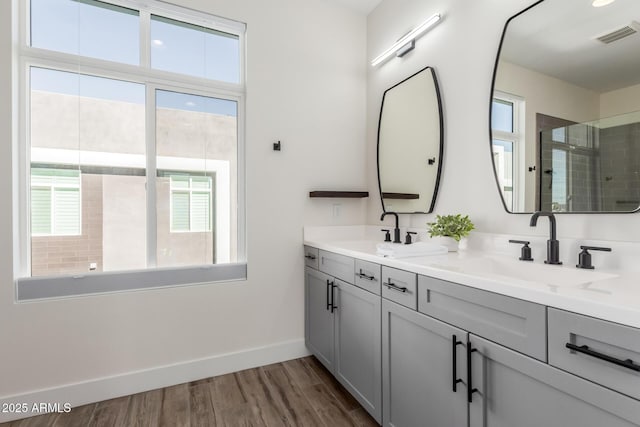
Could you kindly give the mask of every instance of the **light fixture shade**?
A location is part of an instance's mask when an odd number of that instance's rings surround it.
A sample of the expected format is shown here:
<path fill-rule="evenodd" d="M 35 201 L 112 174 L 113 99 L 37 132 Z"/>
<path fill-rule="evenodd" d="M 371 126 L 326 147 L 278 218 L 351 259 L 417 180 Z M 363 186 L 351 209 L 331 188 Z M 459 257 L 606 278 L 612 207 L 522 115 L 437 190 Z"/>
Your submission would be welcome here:
<path fill-rule="evenodd" d="M 371 65 L 375 66 L 381 63 L 394 54 L 401 48 L 407 45 L 411 41 L 416 39 L 430 28 L 439 22 L 441 18 L 441 14 L 434 14 L 434 15 L 409 32 L 390 47 L 374 59 L 372 60 Z"/>
<path fill-rule="evenodd" d="M 602 7 L 610 4 L 614 2 L 616 0 L 593 0 L 592 5 L 594 7 Z"/>

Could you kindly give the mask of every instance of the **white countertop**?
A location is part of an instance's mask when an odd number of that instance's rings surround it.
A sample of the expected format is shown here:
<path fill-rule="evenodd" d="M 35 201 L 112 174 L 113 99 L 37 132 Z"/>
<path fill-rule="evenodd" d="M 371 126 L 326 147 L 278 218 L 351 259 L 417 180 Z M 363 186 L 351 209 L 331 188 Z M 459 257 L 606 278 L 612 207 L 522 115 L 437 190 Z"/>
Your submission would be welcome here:
<path fill-rule="evenodd" d="M 305 228 L 304 244 L 320 249 L 456 283 L 598 318 L 630 326 L 640 328 L 640 282 L 637 272 L 611 269 L 581 270 L 575 268 L 575 263 L 567 263 L 561 266 L 545 265 L 540 258 L 531 263 L 519 261 L 517 256 L 495 253 L 473 248 L 445 255 L 392 259 L 376 255 L 376 244 L 381 242 L 367 237 L 367 226 L 349 227 L 319 227 Z"/>

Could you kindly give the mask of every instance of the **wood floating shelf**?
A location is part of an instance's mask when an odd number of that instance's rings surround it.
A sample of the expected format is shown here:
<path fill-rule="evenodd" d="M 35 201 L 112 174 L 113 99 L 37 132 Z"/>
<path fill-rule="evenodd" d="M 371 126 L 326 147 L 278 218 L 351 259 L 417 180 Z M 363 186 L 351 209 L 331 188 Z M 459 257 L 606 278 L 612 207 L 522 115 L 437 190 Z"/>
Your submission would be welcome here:
<path fill-rule="evenodd" d="M 314 198 L 365 198 L 369 196 L 369 192 L 355 191 L 312 191 L 309 193 L 309 197 Z"/>
<path fill-rule="evenodd" d="M 407 193 L 399 193 L 383 192 L 382 195 L 383 199 L 419 199 L 419 194 Z"/>

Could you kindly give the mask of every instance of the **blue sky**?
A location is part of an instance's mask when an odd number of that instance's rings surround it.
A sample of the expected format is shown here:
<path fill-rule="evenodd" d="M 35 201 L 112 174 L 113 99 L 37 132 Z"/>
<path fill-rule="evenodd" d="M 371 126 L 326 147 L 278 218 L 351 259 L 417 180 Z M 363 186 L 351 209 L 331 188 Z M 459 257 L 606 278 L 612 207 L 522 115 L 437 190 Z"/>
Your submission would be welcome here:
<path fill-rule="evenodd" d="M 138 65 L 140 56 L 139 37 L 139 17 L 138 12 L 90 0 L 31 0 L 31 44 L 36 47 L 129 64 Z M 239 51 L 237 38 L 187 24 L 154 17 L 151 23 L 151 46 L 152 68 L 232 82 L 239 82 Z M 37 68 L 31 68 L 32 89 L 60 93 L 143 104 L 145 95 L 144 85 L 128 82 Z M 157 91 L 157 106 L 233 116 L 237 116 L 237 106 L 233 101 L 162 91 Z"/>

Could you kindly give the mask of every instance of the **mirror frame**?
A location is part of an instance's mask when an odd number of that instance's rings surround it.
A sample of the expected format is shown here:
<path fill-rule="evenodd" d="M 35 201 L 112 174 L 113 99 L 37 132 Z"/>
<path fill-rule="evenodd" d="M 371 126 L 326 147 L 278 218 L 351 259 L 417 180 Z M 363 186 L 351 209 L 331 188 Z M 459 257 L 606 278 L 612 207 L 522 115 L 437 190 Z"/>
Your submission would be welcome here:
<path fill-rule="evenodd" d="M 513 212 L 508 209 L 500 188 L 495 162 L 493 161 L 492 148 L 493 141 L 492 122 L 492 103 L 495 90 L 495 86 L 498 68 L 503 45 L 507 30 L 512 20 L 527 12 L 531 9 L 544 2 L 546 0 L 539 0 L 524 9 L 509 18 L 505 24 L 501 36 L 494 65 L 489 100 L 489 115 L 488 119 L 489 139 L 489 158 L 491 162 L 497 191 L 504 209 L 508 214 L 521 215 L 530 215 L 534 212 Z M 564 212 L 553 212 L 554 215 L 560 214 L 564 215 L 569 214 L 632 214 L 640 211 L 640 206 L 632 211 L 623 211 L 619 212 L 611 211 L 586 211 Z"/>
<path fill-rule="evenodd" d="M 506 33 L 511 21 L 523 14 L 544 1 L 545 0 L 539 0 L 509 18 L 506 22 L 503 28 L 500 39 L 495 60 L 491 84 L 489 100 L 489 114 L 488 118 L 489 140 L 489 158 L 491 162 L 494 178 L 494 179 L 500 200 L 505 211 L 509 214 L 519 215 L 520 214 L 530 215 L 534 212 L 513 212 L 508 209 L 501 190 L 497 172 L 496 165 L 493 159 L 493 136 L 492 127 L 493 99 L 495 91 L 496 78 L 502 50 Z"/>
<path fill-rule="evenodd" d="M 426 66 L 385 90 L 382 99 L 378 121 L 376 156 L 376 162 L 379 194 L 383 212 L 392 212 L 385 210 L 381 181 L 380 170 L 380 125 L 384 108 L 385 99 L 387 92 L 400 85 L 425 70 L 429 70 L 434 83 L 439 117 L 439 146 L 438 167 L 431 200 L 427 211 L 405 212 L 395 212 L 399 214 L 427 214 L 433 212 L 439 188 L 441 176 L 444 150 L 444 124 L 442 104 L 440 89 L 434 68 L 430 66 Z"/>

